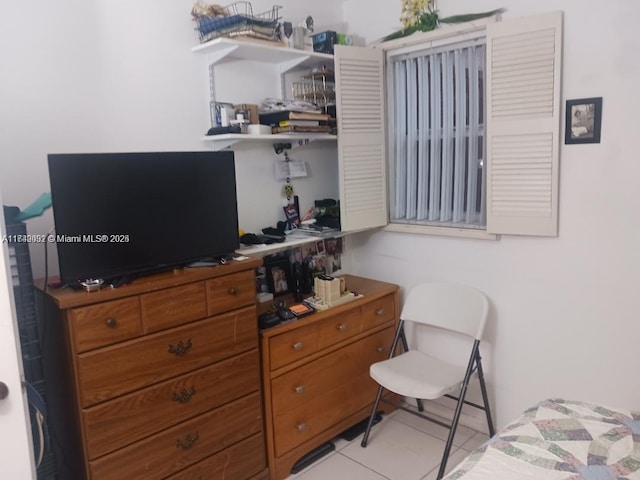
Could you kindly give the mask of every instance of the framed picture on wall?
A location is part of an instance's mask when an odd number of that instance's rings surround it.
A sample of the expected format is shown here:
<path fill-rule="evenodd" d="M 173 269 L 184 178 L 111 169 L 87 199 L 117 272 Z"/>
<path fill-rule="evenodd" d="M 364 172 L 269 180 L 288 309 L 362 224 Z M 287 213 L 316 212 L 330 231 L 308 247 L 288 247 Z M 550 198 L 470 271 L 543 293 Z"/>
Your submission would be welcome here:
<path fill-rule="evenodd" d="M 601 129 L 602 105 L 602 97 L 597 97 L 593 98 L 589 98 L 570 100 L 566 100 L 565 142 L 567 144 L 600 143 Z"/>

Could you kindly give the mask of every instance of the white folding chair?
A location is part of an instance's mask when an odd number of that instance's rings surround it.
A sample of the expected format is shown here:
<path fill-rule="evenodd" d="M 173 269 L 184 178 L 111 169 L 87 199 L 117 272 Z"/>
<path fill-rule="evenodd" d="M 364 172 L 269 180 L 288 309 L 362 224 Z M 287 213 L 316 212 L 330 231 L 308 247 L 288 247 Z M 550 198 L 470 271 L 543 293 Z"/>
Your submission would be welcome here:
<path fill-rule="evenodd" d="M 404 402 L 397 407 L 450 429 L 437 478 L 443 477 L 462 409 L 464 403 L 485 411 L 489 432 L 492 437 L 495 433 L 484 379 L 479 348 L 488 315 L 488 300 L 483 293 L 469 286 L 443 283 L 424 283 L 413 288 L 406 299 L 392 345 L 390 359 L 370 365 L 370 375 L 379 385 L 375 403 L 361 445 L 366 447 L 380 401 L 390 402 L 381 396 L 384 389 L 405 397 L 417 399 L 419 412 L 424 412 L 422 399 L 436 399 L 444 396 L 458 400 L 451 424 L 443 422 L 412 410 Z M 446 362 L 419 348 L 409 350 L 404 330 L 405 322 L 412 322 L 417 326 L 416 331 L 422 326 L 436 327 L 469 337 L 474 341 L 466 368 Z M 476 371 L 482 392 L 483 406 L 464 400 L 471 377 Z M 400 341 L 404 351 L 394 356 L 398 346 Z"/>

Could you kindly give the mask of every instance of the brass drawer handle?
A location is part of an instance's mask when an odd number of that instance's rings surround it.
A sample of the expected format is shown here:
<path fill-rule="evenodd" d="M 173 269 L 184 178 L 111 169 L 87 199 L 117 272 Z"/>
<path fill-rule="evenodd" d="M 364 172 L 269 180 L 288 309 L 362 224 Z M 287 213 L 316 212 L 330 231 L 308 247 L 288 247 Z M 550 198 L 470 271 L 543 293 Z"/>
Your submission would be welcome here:
<path fill-rule="evenodd" d="M 175 392 L 174 391 L 173 397 L 173 401 L 184 404 L 185 403 L 189 401 L 191 397 L 195 394 L 195 390 L 192 386 L 189 390 L 183 388 L 179 393 Z"/>
<path fill-rule="evenodd" d="M 305 389 L 304 385 L 298 385 L 300 386 L 296 386 L 295 389 L 294 389 L 297 394 L 301 394 Z"/>
<path fill-rule="evenodd" d="M 297 427 L 298 431 L 302 432 L 306 430 L 307 426 L 306 422 L 304 422 L 297 425 Z"/>
<path fill-rule="evenodd" d="M 292 346 L 294 349 L 299 351 L 300 350 L 303 348 L 303 344 L 302 342 L 298 342 L 292 345 Z"/>
<path fill-rule="evenodd" d="M 385 310 L 382 308 L 378 308 L 380 309 L 376 309 L 375 314 L 378 316 L 383 316 L 385 314 Z"/>
<path fill-rule="evenodd" d="M 231 287 L 228 291 L 228 293 L 231 295 L 236 295 L 238 293 L 236 289 L 232 287 L 232 289 Z"/>
<path fill-rule="evenodd" d="M 337 327 L 339 331 L 346 331 L 348 327 L 348 325 L 346 324 L 339 324 Z"/>
<path fill-rule="evenodd" d="M 168 352 L 177 356 L 182 356 L 186 354 L 190 349 L 192 345 L 191 339 L 189 339 L 185 342 L 181 341 L 180 340 L 176 346 L 172 344 L 169 345 Z"/>
<path fill-rule="evenodd" d="M 176 444 L 177 448 L 182 448 L 183 450 L 187 450 L 193 447 L 193 446 L 198 439 L 199 437 L 199 433 L 195 431 L 195 434 L 189 434 L 182 440 L 180 439 L 176 441 Z"/>
<path fill-rule="evenodd" d="M 117 322 L 115 318 L 108 318 L 106 321 L 106 326 L 110 328 L 115 328 L 117 324 Z"/>

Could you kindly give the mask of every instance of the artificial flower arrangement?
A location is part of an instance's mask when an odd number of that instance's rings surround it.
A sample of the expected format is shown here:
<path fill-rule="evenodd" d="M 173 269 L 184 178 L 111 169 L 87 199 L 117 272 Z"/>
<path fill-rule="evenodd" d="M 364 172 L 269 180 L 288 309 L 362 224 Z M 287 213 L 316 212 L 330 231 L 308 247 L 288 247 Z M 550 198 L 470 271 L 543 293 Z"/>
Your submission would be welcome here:
<path fill-rule="evenodd" d="M 402 13 L 400 19 L 404 28 L 385 37 L 382 41 L 386 41 L 404 37 L 419 31 L 424 32 L 434 30 L 441 24 L 450 24 L 467 22 L 492 16 L 504 12 L 503 8 L 490 11 L 472 14 L 464 14 L 447 17 L 439 17 L 435 4 L 435 0 L 402 0 Z"/>

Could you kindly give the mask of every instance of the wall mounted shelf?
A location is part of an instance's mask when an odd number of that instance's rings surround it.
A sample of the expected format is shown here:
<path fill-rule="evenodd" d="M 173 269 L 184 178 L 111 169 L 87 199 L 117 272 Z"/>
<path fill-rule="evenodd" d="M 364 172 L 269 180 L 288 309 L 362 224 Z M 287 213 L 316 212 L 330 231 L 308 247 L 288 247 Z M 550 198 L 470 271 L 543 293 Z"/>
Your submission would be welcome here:
<path fill-rule="evenodd" d="M 273 143 L 291 143 L 292 147 L 305 145 L 314 141 L 336 141 L 337 136 L 325 133 L 308 133 L 304 134 L 298 133 L 293 134 L 252 135 L 248 134 L 226 134 L 205 136 L 202 140 L 212 144 L 214 150 L 222 150 L 240 142 Z"/>
<path fill-rule="evenodd" d="M 293 235 L 287 236 L 285 242 L 270 244 L 263 244 L 248 246 L 244 246 L 236 250 L 236 253 L 240 255 L 247 255 L 253 257 L 261 257 L 293 248 L 301 247 L 303 245 L 310 244 L 326 238 L 340 238 L 345 236 L 345 233 L 337 231 L 325 236 L 299 236 Z"/>
<path fill-rule="evenodd" d="M 218 38 L 192 48 L 192 53 L 206 54 L 211 65 L 231 60 L 241 60 L 263 62 L 278 65 L 282 74 L 299 67 L 308 67 L 324 63 L 329 63 L 333 66 L 333 55 L 304 50 L 294 49 L 267 42 L 254 40 L 238 40 L 227 38 Z"/>

